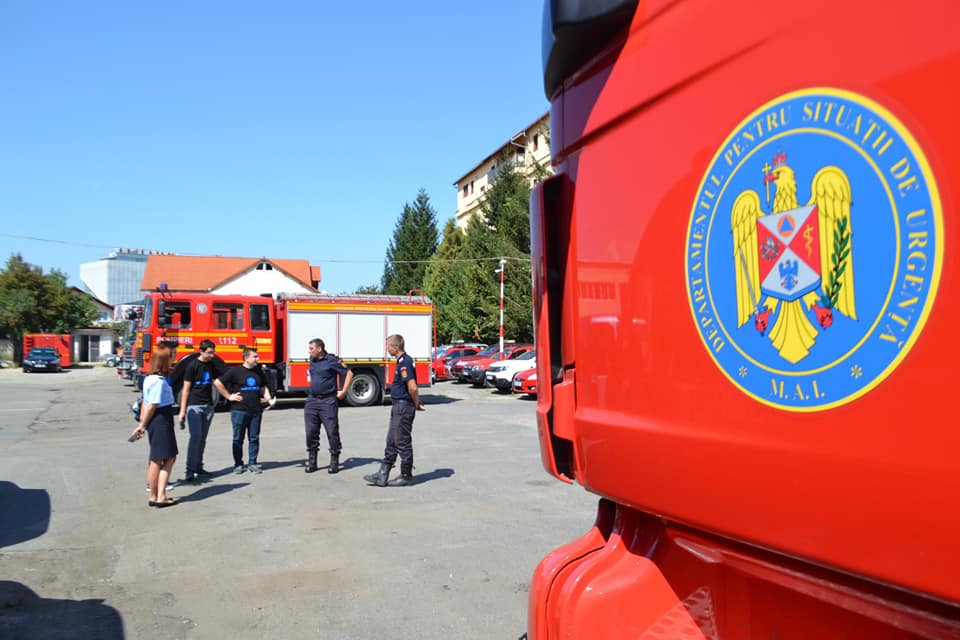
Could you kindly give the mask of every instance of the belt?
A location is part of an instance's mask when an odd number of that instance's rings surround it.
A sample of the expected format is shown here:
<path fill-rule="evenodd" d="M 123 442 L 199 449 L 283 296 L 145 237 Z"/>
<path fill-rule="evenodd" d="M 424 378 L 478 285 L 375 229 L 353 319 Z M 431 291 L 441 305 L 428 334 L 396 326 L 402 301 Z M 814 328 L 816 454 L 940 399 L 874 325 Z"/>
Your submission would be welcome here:
<path fill-rule="evenodd" d="M 398 399 L 393 399 L 392 402 L 397 403 L 405 403 L 412 404 L 412 400 L 411 399 L 401 398 L 396 398 Z"/>
<path fill-rule="evenodd" d="M 336 392 L 325 394 L 309 394 L 308 397 L 312 399 L 322 399 L 331 398 L 336 396 Z"/>

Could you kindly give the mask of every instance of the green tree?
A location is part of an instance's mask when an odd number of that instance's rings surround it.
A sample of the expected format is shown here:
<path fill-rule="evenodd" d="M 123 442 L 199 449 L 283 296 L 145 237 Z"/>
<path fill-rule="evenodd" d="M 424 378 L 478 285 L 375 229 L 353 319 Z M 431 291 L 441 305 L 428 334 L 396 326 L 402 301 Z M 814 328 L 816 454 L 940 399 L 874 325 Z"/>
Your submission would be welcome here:
<path fill-rule="evenodd" d="M 58 270 L 53 270 L 48 274 L 44 274 L 42 268 L 26 263 L 20 254 L 14 254 L 8 260 L 4 269 L 0 271 L 0 333 L 3 337 L 19 340 L 24 334 L 38 332 L 55 332 L 60 333 L 87 326 L 96 319 L 98 312 L 94 304 L 85 295 L 68 288 L 66 274 Z"/>
<path fill-rule="evenodd" d="M 89 296 L 69 288 L 62 316 L 53 324 L 53 333 L 61 333 L 71 331 L 77 328 L 89 327 L 99 317 L 99 311 Z"/>
<path fill-rule="evenodd" d="M 45 328 L 44 306 L 48 298 L 49 283 L 44 276 L 41 268 L 25 262 L 19 253 L 10 256 L 5 267 L 0 273 L 0 312 L 4 337 L 18 339 L 24 334 L 38 331 Z"/>
<path fill-rule="evenodd" d="M 414 289 L 423 289 L 427 264 L 436 251 L 438 243 L 438 234 L 435 209 L 431 206 L 429 197 L 424 189 L 420 189 L 413 203 L 405 203 L 400 217 L 395 225 L 393 237 L 387 249 L 381 285 L 384 294 L 403 295 Z"/>
<path fill-rule="evenodd" d="M 490 343 L 499 340 L 500 277 L 496 272 L 501 258 L 505 259 L 504 286 L 504 330 L 506 339 L 529 341 L 533 339 L 531 271 L 530 266 L 529 202 L 530 189 L 527 180 L 515 170 L 511 158 L 502 158 L 500 169 L 488 188 L 478 214 L 469 220 L 461 254 L 461 260 L 453 270 L 455 274 L 451 279 L 463 298 L 455 306 L 450 323 L 456 334 Z"/>
<path fill-rule="evenodd" d="M 458 262 L 462 256 L 465 237 L 462 231 L 457 227 L 454 219 L 449 219 L 445 225 L 442 234 L 442 239 L 433 258 L 427 266 L 424 279 L 424 291 L 434 304 L 436 318 L 438 339 L 442 342 L 449 342 L 455 340 L 467 340 L 472 338 L 472 326 L 468 333 L 460 321 L 465 315 L 465 298 L 462 286 L 462 271 Z"/>
<path fill-rule="evenodd" d="M 355 292 L 355 294 L 360 295 L 374 295 L 382 293 L 380 286 L 381 285 L 375 284 L 371 285 L 365 285 L 358 288 Z"/>
<path fill-rule="evenodd" d="M 480 206 L 480 210 L 487 224 L 496 230 L 497 234 L 513 247 L 526 254 L 530 253 L 529 201 L 530 191 L 528 180 L 514 168 L 514 159 L 510 156 L 506 156 L 498 163 L 499 169 L 490 185 Z"/>

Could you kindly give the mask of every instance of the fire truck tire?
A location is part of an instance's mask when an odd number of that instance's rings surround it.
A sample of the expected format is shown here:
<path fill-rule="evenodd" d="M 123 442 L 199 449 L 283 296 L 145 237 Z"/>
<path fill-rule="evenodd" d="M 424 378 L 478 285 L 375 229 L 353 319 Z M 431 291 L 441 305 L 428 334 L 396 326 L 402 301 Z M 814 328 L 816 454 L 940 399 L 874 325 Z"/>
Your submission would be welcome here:
<path fill-rule="evenodd" d="M 346 398 L 347 403 L 356 407 L 368 406 L 377 403 L 381 401 L 381 393 L 380 384 L 375 374 L 363 371 L 359 371 L 354 373 L 350 386 L 347 391 Z"/>

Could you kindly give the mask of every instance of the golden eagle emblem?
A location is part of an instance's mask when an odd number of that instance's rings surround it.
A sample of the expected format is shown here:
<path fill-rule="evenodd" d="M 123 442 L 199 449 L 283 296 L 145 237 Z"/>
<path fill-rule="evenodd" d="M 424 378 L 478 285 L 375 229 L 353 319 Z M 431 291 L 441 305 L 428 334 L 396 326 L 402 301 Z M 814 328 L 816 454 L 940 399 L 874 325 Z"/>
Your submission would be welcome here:
<path fill-rule="evenodd" d="M 798 202 L 795 173 L 786 163 L 786 153 L 775 155 L 772 168 L 768 163 L 763 167 L 767 206 L 770 202 L 770 183 L 776 185 L 771 213 L 763 212 L 758 192 L 746 189 L 734 201 L 731 212 L 737 306 L 737 328 L 741 327 L 753 318 L 755 327 L 762 334 L 766 331 L 773 315 L 773 324 L 767 335 L 781 357 L 794 365 L 808 355 L 819 332 L 808 316 L 812 309 L 819 326 L 824 329 L 832 325 L 834 310 L 853 320 L 857 319 L 856 311 L 850 213 L 852 202 L 850 182 L 843 170 L 835 166 L 825 166 L 818 171 L 812 180 L 808 205 L 801 207 Z"/>

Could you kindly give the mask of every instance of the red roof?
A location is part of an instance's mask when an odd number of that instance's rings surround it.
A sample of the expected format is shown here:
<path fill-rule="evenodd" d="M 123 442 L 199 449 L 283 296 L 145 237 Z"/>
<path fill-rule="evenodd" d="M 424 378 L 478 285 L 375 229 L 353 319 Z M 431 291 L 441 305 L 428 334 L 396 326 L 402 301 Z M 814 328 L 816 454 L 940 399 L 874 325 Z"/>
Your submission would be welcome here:
<path fill-rule="evenodd" d="M 252 269 L 261 262 L 266 262 L 305 286 L 315 288 L 319 284 L 320 268 L 312 265 L 306 260 L 210 256 L 198 256 L 164 255 L 149 255 L 141 285 L 142 290 L 154 290 L 162 283 L 166 283 L 168 289 L 174 291 L 208 292 Z"/>

